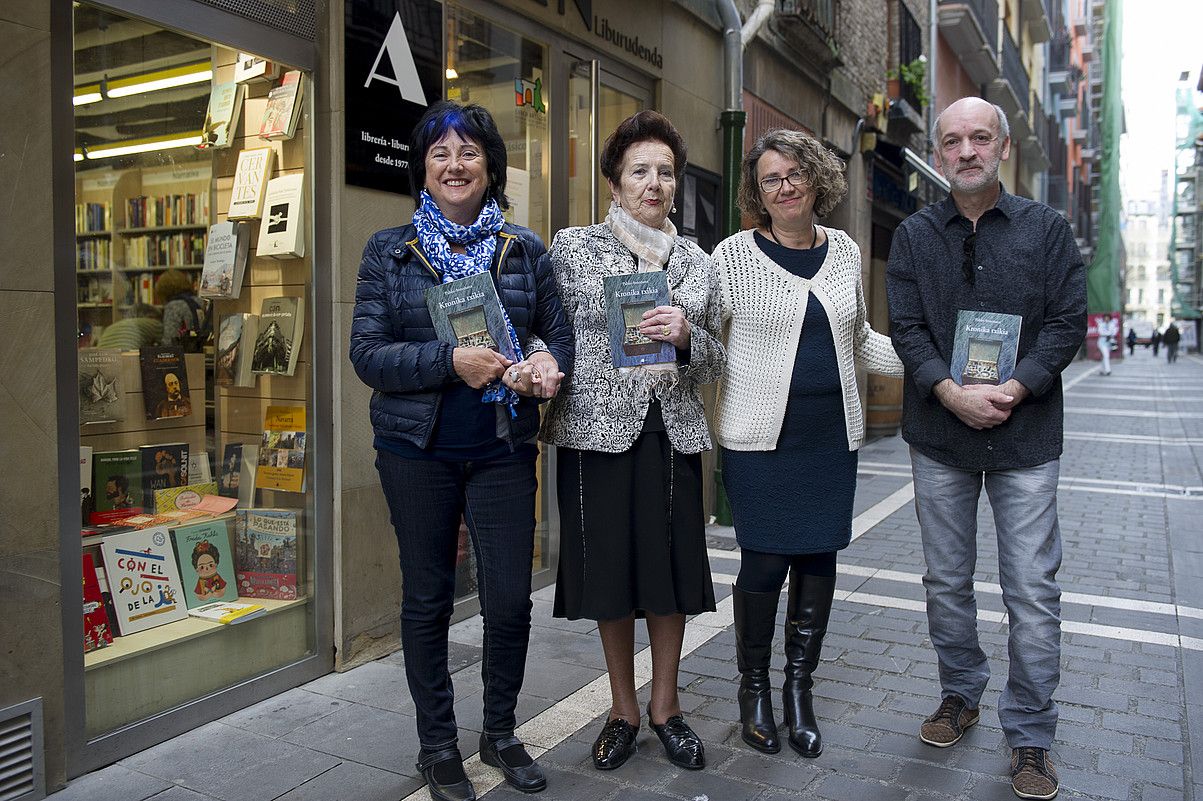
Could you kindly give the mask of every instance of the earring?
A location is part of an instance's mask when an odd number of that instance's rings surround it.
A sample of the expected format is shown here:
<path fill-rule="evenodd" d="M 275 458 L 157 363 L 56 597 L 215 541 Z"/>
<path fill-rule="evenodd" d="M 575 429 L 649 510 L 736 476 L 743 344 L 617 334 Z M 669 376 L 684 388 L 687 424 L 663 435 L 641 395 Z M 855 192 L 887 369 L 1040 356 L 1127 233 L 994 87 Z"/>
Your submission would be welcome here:
<path fill-rule="evenodd" d="M 677 208 L 674 203 L 672 207 L 671 208 L 670 213 L 674 214 L 677 213 Z"/>

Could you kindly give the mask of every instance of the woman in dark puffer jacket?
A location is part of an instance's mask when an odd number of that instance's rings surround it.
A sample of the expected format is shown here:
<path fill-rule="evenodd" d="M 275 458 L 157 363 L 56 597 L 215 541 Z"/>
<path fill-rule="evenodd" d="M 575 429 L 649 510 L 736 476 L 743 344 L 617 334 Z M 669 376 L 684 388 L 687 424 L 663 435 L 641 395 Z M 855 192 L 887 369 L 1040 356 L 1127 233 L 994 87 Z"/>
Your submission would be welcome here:
<path fill-rule="evenodd" d="M 480 744 L 481 760 L 501 769 L 508 783 L 528 793 L 547 786 L 543 773 L 514 735 L 516 701 L 523 679 L 529 632 L 539 402 L 555 395 L 571 364 L 575 345 L 540 238 L 530 230 L 504 223 L 506 148 L 489 113 L 478 105 L 462 107 L 445 101 L 433 104 L 413 131 L 410 171 L 418 205 L 412 224 L 376 232 L 367 244 L 359 271 L 349 355 L 359 377 L 374 390 L 370 408 L 378 468 L 397 538 L 403 582 L 402 640 L 407 679 L 415 706 L 420 745 L 418 765 L 434 799 L 465 801 L 476 798 L 459 754 L 447 649 L 449 622 L 453 608 L 458 531 L 461 515 L 466 521 L 475 551 L 484 629 L 484 721 Z M 489 270 L 503 308 L 517 364 L 490 348 L 456 346 L 438 339 L 425 301 L 428 288 Z"/>

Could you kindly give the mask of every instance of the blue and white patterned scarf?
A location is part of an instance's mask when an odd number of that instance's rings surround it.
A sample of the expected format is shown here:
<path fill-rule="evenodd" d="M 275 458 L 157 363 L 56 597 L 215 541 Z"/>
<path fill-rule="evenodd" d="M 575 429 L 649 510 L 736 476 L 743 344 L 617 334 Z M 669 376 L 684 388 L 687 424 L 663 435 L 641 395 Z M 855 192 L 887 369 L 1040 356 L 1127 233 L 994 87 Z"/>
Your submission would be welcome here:
<path fill-rule="evenodd" d="M 486 272 L 491 268 L 497 244 L 497 235 L 505 221 L 498 204 L 491 197 L 484 205 L 476 221 L 467 227 L 446 218 L 427 191 L 423 190 L 420 195 L 420 202 L 412 218 L 422 250 L 441 274 L 443 283 Z M 511 416 L 516 416 L 519 396 L 499 380 L 486 387 L 481 401 L 488 403 L 503 403 L 508 406 Z M 523 350 L 504 304 L 499 304 L 514 351 L 520 361 L 525 358 Z M 451 243 L 464 246 L 467 253 L 452 253 Z"/>

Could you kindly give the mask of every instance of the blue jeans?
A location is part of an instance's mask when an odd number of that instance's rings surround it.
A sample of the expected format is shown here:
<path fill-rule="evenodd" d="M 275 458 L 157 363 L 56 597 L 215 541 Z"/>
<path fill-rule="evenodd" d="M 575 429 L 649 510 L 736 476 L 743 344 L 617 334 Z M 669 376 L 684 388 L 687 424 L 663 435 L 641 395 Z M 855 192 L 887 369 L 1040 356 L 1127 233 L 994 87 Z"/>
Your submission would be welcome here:
<path fill-rule="evenodd" d="M 448 668 L 448 627 L 453 610 L 458 534 L 461 514 L 467 524 L 477 561 L 478 590 L 484 627 L 482 669 L 485 733 L 492 736 L 510 735 L 516 727 L 515 709 L 524 674 L 532 607 L 530 599 L 536 481 L 534 455 L 513 455 L 481 462 L 453 462 L 405 458 L 382 450 L 377 452 L 376 462 L 398 542 L 402 584 L 401 636 L 408 686 L 416 708 L 418 734 L 423 751 L 428 752 L 457 744 L 453 688 Z"/>
<path fill-rule="evenodd" d="M 1051 748 L 1059 713 L 1052 697 L 1060 676 L 1060 590 L 1055 576 L 1063 559 L 1056 506 L 1059 459 L 1031 468 L 976 472 L 954 469 L 931 459 L 911 448 L 916 505 L 927 569 L 923 581 L 926 589 L 929 632 L 938 657 L 943 695 L 959 694 L 971 707 L 977 707 L 990 675 L 988 661 L 979 644 L 973 579 L 977 557 L 977 510 L 983 482 L 993 509 L 998 543 L 999 575 L 1009 622 L 1009 676 L 999 702 L 998 716 L 1010 747 Z"/>

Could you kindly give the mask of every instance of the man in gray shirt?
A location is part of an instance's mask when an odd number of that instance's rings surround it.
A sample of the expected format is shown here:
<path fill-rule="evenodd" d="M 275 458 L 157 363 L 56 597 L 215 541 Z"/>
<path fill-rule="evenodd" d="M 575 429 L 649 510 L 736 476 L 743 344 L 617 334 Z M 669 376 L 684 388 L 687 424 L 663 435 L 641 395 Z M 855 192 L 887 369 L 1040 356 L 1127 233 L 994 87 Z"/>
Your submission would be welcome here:
<path fill-rule="evenodd" d="M 1076 355 L 1086 331 L 1085 268 L 1067 221 L 1049 207 L 1005 192 L 999 182 L 999 167 L 1010 153 L 1009 127 L 1003 110 L 978 98 L 962 98 L 940 113 L 935 126 L 936 165 L 951 184 L 951 197 L 911 215 L 894 234 L 886 277 L 893 344 L 906 368 L 902 434 L 911 447 L 916 502 L 927 568 L 925 576 L 929 632 L 938 657 L 943 702 L 919 729 L 922 741 L 937 747 L 953 746 L 978 718 L 978 704 L 990 675 L 988 661 L 979 644 L 973 579 L 976 563 L 977 508 L 983 484 L 989 496 L 997 530 L 1000 581 L 1009 617 L 1009 675 L 997 712 L 1012 753 L 1012 787 L 1020 798 L 1051 799 L 1058 793 L 1058 776 L 1047 755 L 1056 731 L 1057 709 L 1051 697 L 1060 679 L 1060 591 L 1056 578 L 1062 555 L 1055 502 L 1063 426 L 1061 373 Z M 1002 384 L 961 384 L 950 376 L 957 317 L 961 309 L 1021 316 L 1014 374 Z"/>

